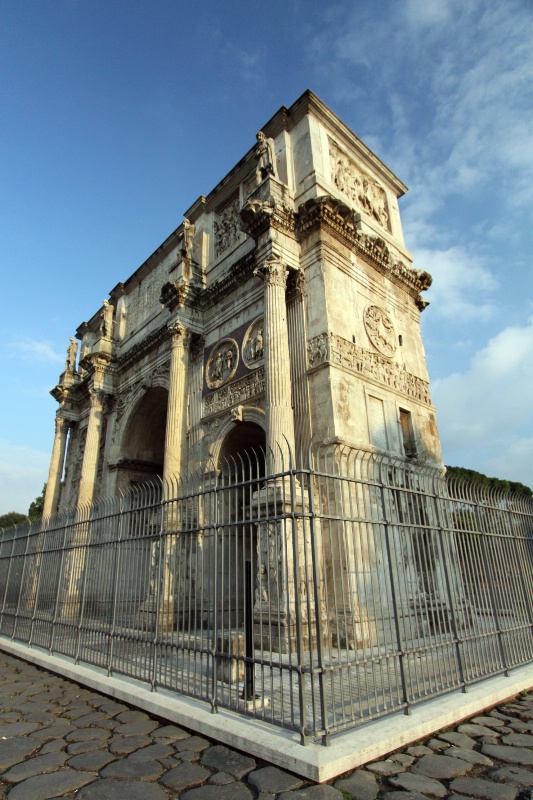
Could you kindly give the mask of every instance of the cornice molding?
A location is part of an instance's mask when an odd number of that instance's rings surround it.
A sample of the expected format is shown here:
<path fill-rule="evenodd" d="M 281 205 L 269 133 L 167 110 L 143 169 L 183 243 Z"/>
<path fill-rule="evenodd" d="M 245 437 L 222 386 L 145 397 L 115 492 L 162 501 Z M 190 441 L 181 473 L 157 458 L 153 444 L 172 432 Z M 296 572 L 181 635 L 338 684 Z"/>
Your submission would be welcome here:
<path fill-rule="evenodd" d="M 357 213 L 344 203 L 328 195 L 309 200 L 300 206 L 296 218 L 296 236 L 300 242 L 304 240 L 314 231 L 320 228 L 325 228 L 345 244 L 353 249 L 357 255 L 395 283 L 408 291 L 415 299 L 419 307 L 425 303 L 419 297 L 419 293 L 429 288 L 432 282 L 431 274 L 423 271 L 412 269 L 399 260 L 395 261 L 386 243 L 382 238 L 361 232 Z"/>

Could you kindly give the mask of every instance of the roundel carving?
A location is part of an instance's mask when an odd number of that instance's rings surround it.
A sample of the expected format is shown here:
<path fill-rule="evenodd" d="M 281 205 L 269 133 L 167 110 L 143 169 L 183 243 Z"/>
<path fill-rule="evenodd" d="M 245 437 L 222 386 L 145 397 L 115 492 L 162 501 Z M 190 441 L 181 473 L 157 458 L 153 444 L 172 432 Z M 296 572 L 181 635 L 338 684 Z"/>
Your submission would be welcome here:
<path fill-rule="evenodd" d="M 242 347 L 242 356 L 244 364 L 250 369 L 254 369 L 260 366 L 264 363 L 264 317 L 259 317 L 250 325 L 245 334 Z"/>
<path fill-rule="evenodd" d="M 228 382 L 234 375 L 237 369 L 239 361 L 239 349 L 237 343 L 234 339 L 229 338 L 220 341 L 212 350 L 207 362 L 206 369 L 206 380 L 207 386 L 211 389 L 216 389 Z"/>
<path fill-rule="evenodd" d="M 380 307 L 375 305 L 371 305 L 366 308 L 364 315 L 364 321 L 365 327 L 369 340 L 378 351 L 386 357 L 391 358 L 397 350 L 396 337 L 392 321 L 387 313 Z"/>

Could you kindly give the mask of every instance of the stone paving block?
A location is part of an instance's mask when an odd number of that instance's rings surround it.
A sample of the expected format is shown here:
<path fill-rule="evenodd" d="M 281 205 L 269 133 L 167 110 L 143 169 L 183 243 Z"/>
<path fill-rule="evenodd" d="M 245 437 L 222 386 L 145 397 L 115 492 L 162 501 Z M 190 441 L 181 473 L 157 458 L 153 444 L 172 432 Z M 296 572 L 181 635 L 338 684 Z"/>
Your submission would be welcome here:
<path fill-rule="evenodd" d="M 65 739 L 61 738 L 52 740 L 44 744 L 40 749 L 40 754 L 45 754 L 54 752 L 58 752 L 66 749 L 67 743 Z"/>
<path fill-rule="evenodd" d="M 385 760 L 383 761 L 379 761 L 366 764 L 366 769 L 371 771 L 379 775 L 386 776 L 393 775 L 406 771 L 404 766 L 390 760 Z"/>
<path fill-rule="evenodd" d="M 133 735 L 148 735 L 159 726 L 158 722 L 151 719 L 145 720 L 135 720 L 131 722 L 123 723 L 116 725 L 114 729 L 114 733 L 126 736 Z"/>
<path fill-rule="evenodd" d="M 148 781 L 155 781 L 161 776 L 164 770 L 163 766 L 157 760 L 133 761 L 129 758 L 121 758 L 111 763 L 102 769 L 100 773 L 103 778 L 115 778 Z"/>
<path fill-rule="evenodd" d="M 469 778 L 465 777 L 456 779 L 449 785 L 452 791 L 482 799 L 483 800 L 515 800 L 519 790 L 515 787 L 501 784 L 497 784 L 480 778 Z"/>
<path fill-rule="evenodd" d="M 30 737 L 19 738 L 15 737 L 0 742 L 0 770 L 4 770 L 22 761 L 40 748 L 41 742 Z"/>
<path fill-rule="evenodd" d="M 470 723 L 492 727 L 500 728 L 506 724 L 503 720 L 490 716 L 478 716 L 471 719 Z"/>
<path fill-rule="evenodd" d="M 180 794 L 180 800 L 252 800 L 253 796 L 248 787 L 241 783 L 234 783 L 224 786 L 206 785 L 188 790 Z"/>
<path fill-rule="evenodd" d="M 465 735 L 475 737 L 486 736 L 492 736 L 497 735 L 497 731 L 493 729 L 486 726 L 469 723 L 458 725 L 457 729 L 459 733 L 467 734 Z"/>
<path fill-rule="evenodd" d="M 388 756 L 388 760 L 390 760 L 400 764 L 408 768 L 414 763 L 415 757 L 411 755 L 404 753 L 395 753 Z"/>
<path fill-rule="evenodd" d="M 210 776 L 212 772 L 197 764 L 192 764 L 187 762 L 179 765 L 163 775 L 159 782 L 174 791 L 180 791 L 200 784 L 206 781 Z"/>
<path fill-rule="evenodd" d="M 67 745 L 67 752 L 71 755 L 75 755 L 93 751 L 101 749 L 106 744 L 98 740 L 93 740 L 95 739 L 83 742 L 74 742 Z"/>
<path fill-rule="evenodd" d="M 431 738 L 427 743 L 427 747 L 434 751 L 444 750 L 446 747 L 446 743 L 443 739 Z"/>
<path fill-rule="evenodd" d="M 260 792 L 265 792 L 275 794 L 299 788 L 303 785 L 303 780 L 292 774 L 274 766 L 268 766 L 255 770 L 249 774 L 247 780 L 253 786 Z"/>
<path fill-rule="evenodd" d="M 517 766 L 505 766 L 488 774 L 491 779 L 498 782 L 509 783 L 519 786 L 529 787 L 533 787 L 533 771 L 528 770 Z"/>
<path fill-rule="evenodd" d="M 389 778 L 389 782 L 393 785 L 401 788 L 407 791 L 414 791 L 426 795 L 430 795 L 434 797 L 442 798 L 446 796 L 448 792 L 445 786 L 437 780 L 423 775 L 412 774 L 410 771 L 402 774 Z"/>
<path fill-rule="evenodd" d="M 200 756 L 200 752 L 197 751 L 187 750 L 176 752 L 175 756 L 180 762 L 187 761 L 194 761 L 199 760 Z"/>
<path fill-rule="evenodd" d="M 34 723 L 22 721 L 22 722 L 7 723 L 0 726 L 0 736 L 2 739 L 6 739 L 14 737 L 28 735 L 38 730 L 40 726 L 38 723 Z"/>
<path fill-rule="evenodd" d="M 317 785 L 307 786 L 301 789 L 287 792 L 282 795 L 283 800 L 342 800 L 343 796 L 340 791 L 329 785 L 325 784 L 323 785 Z"/>
<path fill-rule="evenodd" d="M 460 733 L 456 731 L 447 731 L 449 732 L 438 733 L 439 739 L 450 744 L 465 748 L 471 748 L 475 747 L 476 743 L 475 739 L 463 733 Z"/>
<path fill-rule="evenodd" d="M 507 745 L 522 747 L 533 747 L 533 735 L 526 733 L 512 733 L 501 738 L 502 744 Z"/>
<path fill-rule="evenodd" d="M 48 800 L 55 795 L 60 795 L 77 790 L 97 777 L 95 773 L 82 772 L 71 770 L 63 770 L 61 771 L 32 777 L 17 784 L 9 791 L 9 800 Z"/>
<path fill-rule="evenodd" d="M 498 736 L 485 735 L 478 738 L 478 742 L 483 745 L 484 744 L 493 744 L 495 745 L 500 744 L 500 737 Z"/>
<path fill-rule="evenodd" d="M 462 776 L 466 774 L 473 768 L 473 764 L 460 759 L 443 755 L 437 755 L 433 754 L 424 756 L 412 767 L 412 773 L 419 774 L 432 778 L 443 780 Z"/>
<path fill-rule="evenodd" d="M 111 753 L 119 755 L 128 755 L 133 752 L 151 744 L 152 744 L 152 740 L 147 736 L 134 736 L 126 737 L 118 736 L 109 743 L 108 748 Z"/>
<path fill-rule="evenodd" d="M 135 781 L 108 779 L 99 779 L 85 786 L 77 793 L 76 800 L 169 800 L 168 794 L 162 787 L 157 784 Z"/>
<path fill-rule="evenodd" d="M 342 792 L 346 792 L 352 796 L 356 800 L 375 800 L 378 794 L 379 787 L 373 774 L 365 770 L 357 770 L 348 777 L 335 781 L 334 787 Z"/>
<path fill-rule="evenodd" d="M 236 779 L 231 775 L 227 773 L 221 772 L 217 772 L 208 779 L 208 782 L 211 784 L 221 786 L 229 784 L 234 783 Z"/>
<path fill-rule="evenodd" d="M 511 729 L 511 732 L 515 731 L 523 733 L 533 733 L 533 723 L 530 722 L 528 723 L 521 720 L 515 720 L 507 726 Z"/>
<path fill-rule="evenodd" d="M 415 791 L 411 792 L 403 791 L 395 791 L 391 792 L 386 792 L 381 796 L 382 800 L 427 800 L 427 796 L 421 794 Z"/>
<path fill-rule="evenodd" d="M 125 723 L 146 720 L 150 719 L 147 713 L 138 710 L 128 709 L 117 716 L 118 722 Z"/>
<path fill-rule="evenodd" d="M 419 757 L 423 755 L 428 755 L 433 753 L 434 751 L 430 748 L 424 745 L 417 745 L 408 747 L 406 752 L 411 755 L 415 757 Z"/>
<path fill-rule="evenodd" d="M 204 750 L 202 754 L 201 763 L 215 770 L 228 773 L 239 779 L 255 768 L 256 764 L 255 760 L 223 745 L 215 745 Z"/>
<path fill-rule="evenodd" d="M 444 755 L 454 757 L 470 763 L 474 765 L 493 766 L 494 762 L 486 756 L 473 749 L 460 748 L 453 746 L 444 752 Z"/>
<path fill-rule="evenodd" d="M 178 752 L 183 750 L 189 750 L 198 752 L 202 751 L 211 745 L 211 742 L 197 735 L 192 735 L 187 738 L 179 741 L 174 744 L 174 749 Z"/>
<path fill-rule="evenodd" d="M 492 758 L 509 763 L 520 764 L 520 765 L 529 766 L 533 765 L 533 751 L 522 748 L 513 747 L 502 745 L 493 745 L 489 744 L 482 746 L 482 753 Z"/>
<path fill-rule="evenodd" d="M 70 732 L 64 737 L 67 742 L 77 742 L 94 740 L 98 740 L 103 742 L 108 740 L 111 736 L 110 732 L 104 729 L 98 728 L 86 728 L 76 729 Z"/>
<path fill-rule="evenodd" d="M 32 734 L 33 738 L 39 739 L 44 742 L 58 738 L 63 738 L 75 729 L 67 724 L 55 724 L 48 727 L 37 730 Z"/>
<path fill-rule="evenodd" d="M 116 757 L 112 755 L 106 750 L 94 750 L 82 754 L 69 757 L 67 764 L 70 768 L 85 771 L 97 772 L 105 766 L 115 760 Z"/>
<path fill-rule="evenodd" d="M 69 755 L 63 752 L 59 752 L 35 756 L 14 766 L 6 772 L 2 774 L 2 779 L 11 783 L 16 783 L 36 775 L 57 771 L 64 765 Z"/>
<path fill-rule="evenodd" d="M 151 735 L 155 739 L 165 739 L 172 742 L 187 738 L 191 735 L 189 733 L 177 726 L 171 725 L 164 725 L 154 730 Z"/>
<path fill-rule="evenodd" d="M 173 755 L 174 751 L 171 746 L 163 743 L 156 743 L 140 749 L 134 752 L 128 757 L 131 762 L 139 762 L 153 760 L 161 760 Z"/>

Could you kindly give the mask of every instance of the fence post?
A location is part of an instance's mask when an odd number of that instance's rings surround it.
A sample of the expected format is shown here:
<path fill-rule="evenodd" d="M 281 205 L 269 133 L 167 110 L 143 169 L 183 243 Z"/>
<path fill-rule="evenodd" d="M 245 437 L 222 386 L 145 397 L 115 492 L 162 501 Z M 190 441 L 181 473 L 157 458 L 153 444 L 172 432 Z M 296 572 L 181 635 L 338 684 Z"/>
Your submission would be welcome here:
<path fill-rule="evenodd" d="M 113 673 L 112 662 L 113 664 L 115 642 L 118 588 L 122 548 L 123 512 L 123 495 L 120 493 L 119 503 L 118 535 L 115 550 L 115 562 L 113 571 L 114 575 L 113 580 L 113 600 L 109 650 L 107 673 L 110 677 Z"/>
<path fill-rule="evenodd" d="M 28 561 L 28 553 L 31 534 L 32 523 L 30 521 L 26 536 L 26 548 L 23 557 L 21 577 L 16 609 L 15 613 L 12 637 L 10 638 L 15 639 L 21 603 L 24 599 L 23 597 L 25 577 Z"/>

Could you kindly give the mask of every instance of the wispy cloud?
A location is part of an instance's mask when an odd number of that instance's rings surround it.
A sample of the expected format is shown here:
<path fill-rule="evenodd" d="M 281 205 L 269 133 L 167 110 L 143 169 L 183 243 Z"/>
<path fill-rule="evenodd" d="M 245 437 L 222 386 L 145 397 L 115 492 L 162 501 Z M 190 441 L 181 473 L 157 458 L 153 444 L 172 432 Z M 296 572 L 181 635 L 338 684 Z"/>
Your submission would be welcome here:
<path fill-rule="evenodd" d="M 28 337 L 8 342 L 6 348 L 8 355 L 12 358 L 18 358 L 31 363 L 45 363 L 58 364 L 66 361 L 66 356 L 56 351 L 50 342 L 39 340 L 35 340 Z"/>
<path fill-rule="evenodd" d="M 434 381 L 432 385 L 432 396 L 439 410 L 439 426 L 442 440 L 446 443 L 445 461 L 472 467 L 485 472 L 494 472 L 497 466 L 502 477 L 523 481 L 526 474 L 529 485 L 533 486 L 533 446 L 533 408 L 531 402 L 533 395 L 533 318 L 524 326 L 509 326 L 488 341 L 472 358 L 468 369 Z M 473 453 L 478 461 L 472 464 Z"/>

